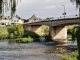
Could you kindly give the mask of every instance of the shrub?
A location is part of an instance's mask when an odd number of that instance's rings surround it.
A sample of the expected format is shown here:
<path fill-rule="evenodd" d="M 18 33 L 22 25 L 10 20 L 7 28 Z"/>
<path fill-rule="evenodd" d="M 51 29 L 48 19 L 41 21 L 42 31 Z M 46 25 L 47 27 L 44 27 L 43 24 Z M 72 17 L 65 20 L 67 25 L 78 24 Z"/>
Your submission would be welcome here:
<path fill-rule="evenodd" d="M 11 36 L 13 33 L 14 38 L 19 38 L 23 37 L 24 33 L 24 30 L 22 25 L 20 24 L 18 25 L 11 26 L 7 28 L 8 34 L 11 38 L 10 34 Z"/>
<path fill-rule="evenodd" d="M 68 34 L 72 34 L 73 28 L 74 27 L 70 27 L 67 31 Z"/>
<path fill-rule="evenodd" d="M 20 38 L 16 39 L 17 44 L 18 43 L 21 43 L 22 42 L 22 38 Z"/>
<path fill-rule="evenodd" d="M 29 36 L 28 38 L 18 38 L 16 41 L 16 42 L 21 43 L 31 43 L 35 40 Z"/>
<path fill-rule="evenodd" d="M 31 43 L 35 40 L 29 36 L 27 42 L 29 43 Z"/>
<path fill-rule="evenodd" d="M 21 43 L 27 43 L 28 39 L 29 38 L 22 38 L 21 41 Z"/>
<path fill-rule="evenodd" d="M 10 39 L 13 39 L 14 37 L 13 33 L 12 33 L 8 35 Z"/>

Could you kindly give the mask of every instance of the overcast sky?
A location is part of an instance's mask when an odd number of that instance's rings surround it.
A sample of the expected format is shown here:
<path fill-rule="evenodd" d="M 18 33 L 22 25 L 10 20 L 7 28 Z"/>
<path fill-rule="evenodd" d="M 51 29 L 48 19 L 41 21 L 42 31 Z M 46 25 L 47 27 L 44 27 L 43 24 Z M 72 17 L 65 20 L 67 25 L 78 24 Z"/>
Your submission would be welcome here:
<path fill-rule="evenodd" d="M 20 0 L 22 1 L 18 3 L 17 8 L 16 14 L 21 17 L 26 19 L 30 18 L 34 13 L 36 17 L 41 18 L 54 17 L 58 17 L 62 16 L 62 14 L 64 11 L 64 7 L 61 5 L 65 5 L 65 10 L 67 14 L 67 16 L 72 15 L 78 14 L 78 10 L 76 10 L 76 7 L 74 3 L 74 5 L 69 1 L 71 0 Z"/>

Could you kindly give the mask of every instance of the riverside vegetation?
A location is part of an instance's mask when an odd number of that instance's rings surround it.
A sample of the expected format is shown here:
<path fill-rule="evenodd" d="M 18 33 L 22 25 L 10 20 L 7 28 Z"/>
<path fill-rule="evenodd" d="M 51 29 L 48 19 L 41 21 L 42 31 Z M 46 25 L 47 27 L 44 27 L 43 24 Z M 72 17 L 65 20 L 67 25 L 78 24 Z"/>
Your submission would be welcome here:
<path fill-rule="evenodd" d="M 12 40 L 16 40 L 17 43 L 31 43 L 37 40 L 36 38 L 39 38 L 39 34 L 38 36 L 36 33 L 25 30 L 24 29 L 22 25 L 20 24 L 18 25 L 10 26 L 0 27 L 0 40 L 4 40 L 7 39 Z M 39 41 L 39 40 L 38 39 L 38 41 Z"/>
<path fill-rule="evenodd" d="M 66 55 L 62 56 L 62 60 L 77 60 L 78 54 L 78 52 L 73 52 L 71 56 Z"/>
<path fill-rule="evenodd" d="M 7 39 L 12 40 L 16 40 L 17 43 L 26 43 L 39 42 L 40 42 L 42 37 L 43 39 L 44 37 L 45 41 L 49 41 L 49 37 L 50 38 L 48 33 L 43 35 L 44 36 L 40 36 L 34 32 L 26 30 L 22 27 L 24 26 L 20 24 L 19 25 L 15 25 L 11 26 L 0 27 L 0 40 L 4 40 Z M 44 27 L 46 28 L 42 30 L 45 34 L 44 30 L 45 32 L 45 29 L 47 33 L 49 29 L 48 30 L 48 26 L 47 29 L 45 25 Z"/>

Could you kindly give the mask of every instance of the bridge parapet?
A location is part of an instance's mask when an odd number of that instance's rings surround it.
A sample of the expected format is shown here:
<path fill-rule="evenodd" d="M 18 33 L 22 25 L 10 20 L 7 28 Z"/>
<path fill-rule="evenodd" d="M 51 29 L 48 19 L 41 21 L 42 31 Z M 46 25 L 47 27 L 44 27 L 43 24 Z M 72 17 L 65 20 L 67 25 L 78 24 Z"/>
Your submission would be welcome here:
<path fill-rule="evenodd" d="M 38 22 L 47 21 L 54 20 L 58 20 L 65 19 L 63 20 L 67 19 L 78 18 L 80 17 L 75 15 L 69 15 L 71 16 L 67 16 L 63 17 L 65 16 L 56 17 L 46 18 L 48 19 L 37 20 L 30 22 L 26 22 L 26 24 Z"/>

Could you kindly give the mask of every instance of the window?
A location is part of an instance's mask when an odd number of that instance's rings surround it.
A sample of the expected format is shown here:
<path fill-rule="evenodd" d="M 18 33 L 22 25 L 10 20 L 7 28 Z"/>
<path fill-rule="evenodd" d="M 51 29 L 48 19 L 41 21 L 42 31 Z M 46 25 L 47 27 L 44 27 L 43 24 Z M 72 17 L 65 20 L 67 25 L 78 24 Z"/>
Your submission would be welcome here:
<path fill-rule="evenodd" d="M 18 19 L 17 22 L 19 22 Z"/>
<path fill-rule="evenodd" d="M 16 22 L 16 20 L 13 21 Z"/>

